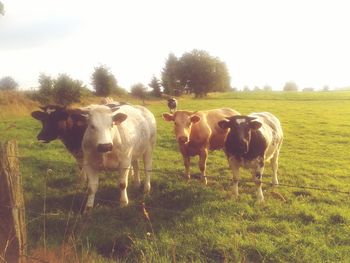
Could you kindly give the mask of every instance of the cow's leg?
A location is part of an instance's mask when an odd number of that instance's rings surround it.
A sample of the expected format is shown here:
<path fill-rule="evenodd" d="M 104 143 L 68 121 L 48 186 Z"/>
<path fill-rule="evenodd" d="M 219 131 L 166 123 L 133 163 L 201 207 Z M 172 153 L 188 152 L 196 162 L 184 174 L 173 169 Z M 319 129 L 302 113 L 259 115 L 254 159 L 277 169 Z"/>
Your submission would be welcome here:
<path fill-rule="evenodd" d="M 149 193 L 151 188 L 150 179 L 151 181 L 152 167 L 152 147 L 149 147 L 149 148 L 145 153 L 143 157 L 145 173 L 146 176 L 144 186 L 144 191 L 145 193 Z"/>
<path fill-rule="evenodd" d="M 255 169 L 252 169 L 252 177 L 255 182 L 257 189 L 257 196 L 258 202 L 263 202 L 264 200 L 263 192 L 262 191 L 262 174 L 263 176 L 264 166 L 263 161 L 259 161 L 259 163 Z"/>
<path fill-rule="evenodd" d="M 128 177 L 129 171 L 131 167 L 130 161 L 123 161 L 125 162 L 121 162 L 120 175 L 119 185 L 120 193 L 120 206 L 123 207 L 127 205 L 128 203 L 127 189 L 128 183 Z"/>
<path fill-rule="evenodd" d="M 188 156 L 183 155 L 183 159 L 185 168 L 185 177 L 188 179 L 190 179 L 190 157 Z"/>
<path fill-rule="evenodd" d="M 206 149 L 201 149 L 199 155 L 199 168 L 201 172 L 201 179 L 204 183 L 205 185 L 207 184 L 206 169 L 206 163 L 208 155 L 208 150 Z"/>
<path fill-rule="evenodd" d="M 271 160 L 271 164 L 273 172 L 272 184 L 275 186 L 279 185 L 278 184 L 277 172 L 278 168 L 278 164 L 279 150 L 277 150 L 273 156 Z"/>
<path fill-rule="evenodd" d="M 83 167 L 84 166 L 79 166 L 80 169 L 79 174 L 79 178 L 80 184 L 85 185 L 87 181 L 87 175 Z"/>
<path fill-rule="evenodd" d="M 132 168 L 133 174 L 134 184 L 136 187 L 140 187 L 141 183 L 140 175 L 139 170 L 139 164 L 138 160 L 133 160 L 132 163 Z"/>
<path fill-rule="evenodd" d="M 85 171 L 88 181 L 88 195 L 85 207 L 84 209 L 84 213 L 93 208 L 95 196 L 96 193 L 98 188 L 99 180 L 98 171 L 92 167 L 88 165 L 86 165 L 83 170 Z"/>
<path fill-rule="evenodd" d="M 87 177 L 86 173 L 84 169 L 83 161 L 79 159 L 77 159 L 77 162 L 80 170 L 79 173 L 79 180 L 80 184 L 85 185 L 87 181 Z"/>
<path fill-rule="evenodd" d="M 235 197 L 238 197 L 239 193 L 238 189 L 239 177 L 239 171 L 240 165 L 238 161 L 237 161 L 235 157 L 230 157 L 228 161 L 229 161 L 229 165 L 232 171 L 232 173 L 233 179 L 232 177 L 233 183 L 233 193 Z"/>

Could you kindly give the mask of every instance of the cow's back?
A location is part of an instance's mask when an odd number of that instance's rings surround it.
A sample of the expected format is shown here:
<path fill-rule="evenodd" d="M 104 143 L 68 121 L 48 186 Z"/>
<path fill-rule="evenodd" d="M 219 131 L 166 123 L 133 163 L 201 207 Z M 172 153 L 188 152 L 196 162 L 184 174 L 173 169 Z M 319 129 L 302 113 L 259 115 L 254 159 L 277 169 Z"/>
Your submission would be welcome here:
<path fill-rule="evenodd" d="M 223 129 L 218 126 L 218 122 L 221 120 L 231 116 L 237 115 L 240 113 L 230 108 L 224 108 L 220 109 L 216 109 L 204 111 L 200 111 L 196 114 L 201 117 L 201 121 L 197 124 L 193 125 L 191 132 L 191 137 L 200 137 L 203 143 L 208 143 L 209 150 L 213 150 L 222 149 L 224 145 L 225 138 L 228 132 L 228 131 Z"/>
<path fill-rule="evenodd" d="M 263 135 L 267 143 L 266 156 L 264 156 L 268 159 L 271 158 L 275 151 L 280 148 L 281 145 L 283 140 L 283 133 L 281 125 L 279 120 L 275 116 L 268 112 L 263 112 L 259 113 L 253 113 L 248 116 L 256 117 L 262 124 L 262 126 L 259 130 Z"/>
<path fill-rule="evenodd" d="M 152 145 L 154 146 L 154 145 L 156 141 L 156 121 L 154 116 L 148 109 L 144 107 L 139 105 L 136 105 L 132 107 L 134 107 L 138 110 L 143 117 L 149 130 L 149 138 Z"/>
<path fill-rule="evenodd" d="M 153 115 L 149 110 L 142 106 L 122 105 L 117 112 L 124 113 L 128 116 L 126 120 L 118 127 L 119 132 L 121 135 L 121 145 L 126 151 L 125 147 L 132 147 L 133 155 L 137 158 L 143 154 L 149 147 L 154 147 L 156 139 L 156 124 L 155 119 Z"/>

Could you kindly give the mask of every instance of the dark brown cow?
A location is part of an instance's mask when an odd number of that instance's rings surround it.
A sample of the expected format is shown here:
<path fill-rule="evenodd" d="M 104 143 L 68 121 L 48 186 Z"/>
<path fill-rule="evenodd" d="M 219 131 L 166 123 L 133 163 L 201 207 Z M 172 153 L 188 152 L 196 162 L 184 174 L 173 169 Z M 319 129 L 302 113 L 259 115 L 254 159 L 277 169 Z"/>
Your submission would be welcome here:
<path fill-rule="evenodd" d="M 80 109 L 68 109 L 55 105 L 49 105 L 44 107 L 40 107 L 43 111 L 35 111 L 31 113 L 32 117 L 42 122 L 42 128 L 37 137 L 38 140 L 44 143 L 48 143 L 56 139 L 60 139 L 63 143 L 67 149 L 74 157 L 77 161 L 81 169 L 82 167 L 83 158 L 81 145 L 84 134 L 87 126 L 85 122 L 80 117 Z M 83 175 L 83 179 L 85 179 L 84 173 Z"/>
<path fill-rule="evenodd" d="M 199 166 L 201 173 L 201 177 L 204 182 L 207 183 L 205 171 L 206 171 L 206 163 L 208 155 L 208 150 L 215 150 L 223 148 L 226 135 L 227 135 L 228 131 L 218 126 L 218 121 L 230 116 L 239 115 L 237 111 L 227 108 L 223 108 L 221 109 L 216 109 L 212 110 L 191 112 L 189 111 L 177 111 L 173 114 L 163 113 L 163 119 L 166 121 L 174 121 L 175 134 L 183 157 L 185 169 L 185 176 L 190 179 L 190 173 L 189 169 L 190 165 L 190 157 L 193 156 L 199 155 Z"/>

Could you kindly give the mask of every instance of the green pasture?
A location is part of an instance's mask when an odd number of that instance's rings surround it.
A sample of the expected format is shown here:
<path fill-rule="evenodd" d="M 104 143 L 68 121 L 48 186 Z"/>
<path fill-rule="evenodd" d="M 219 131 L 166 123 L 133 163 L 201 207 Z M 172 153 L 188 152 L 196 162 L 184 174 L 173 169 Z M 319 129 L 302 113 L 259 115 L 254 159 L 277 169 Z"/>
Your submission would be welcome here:
<path fill-rule="evenodd" d="M 40 144 L 35 141 L 41 124 L 28 116 L 0 119 L 0 140 L 15 139 L 19 142 L 21 172 L 25 195 L 29 245 L 30 250 L 46 245 L 50 248 L 60 246 L 64 243 L 73 244 L 75 251 L 96 254 L 95 261 L 102 262 L 116 260 L 123 262 L 350 262 L 350 195 L 345 193 L 350 191 L 350 92 L 262 93 L 236 93 L 212 94 L 205 99 L 179 98 L 179 109 L 199 110 L 230 107 L 244 114 L 252 112 L 269 111 L 280 119 L 285 137 L 280 156 L 279 181 L 282 185 L 274 189 L 268 184 L 263 185 L 265 204 L 256 204 L 255 185 L 247 181 L 240 184 L 240 197 L 234 200 L 231 191 L 230 173 L 223 151 L 210 152 L 206 171 L 210 178 L 207 187 L 195 178 L 199 173 L 197 162 L 198 158 L 194 158 L 191 163 L 194 178 L 189 181 L 182 178 L 183 164 L 173 132 L 173 124 L 162 120 L 161 113 L 167 111 L 166 101 L 147 101 L 147 107 L 156 115 L 158 130 L 157 145 L 154 154 L 154 170 L 151 195 L 145 196 L 129 182 L 129 191 L 130 206 L 123 208 L 118 207 L 119 193 L 116 173 L 102 173 L 94 210 L 87 216 L 79 215 L 86 188 L 79 181 L 77 164 L 59 141 L 48 144 Z M 262 181 L 271 182 L 271 169 L 268 165 Z M 242 170 L 242 179 L 251 179 L 250 173 Z M 69 259 L 75 263 L 78 257 Z M 47 208 L 44 216 L 44 202 Z"/>

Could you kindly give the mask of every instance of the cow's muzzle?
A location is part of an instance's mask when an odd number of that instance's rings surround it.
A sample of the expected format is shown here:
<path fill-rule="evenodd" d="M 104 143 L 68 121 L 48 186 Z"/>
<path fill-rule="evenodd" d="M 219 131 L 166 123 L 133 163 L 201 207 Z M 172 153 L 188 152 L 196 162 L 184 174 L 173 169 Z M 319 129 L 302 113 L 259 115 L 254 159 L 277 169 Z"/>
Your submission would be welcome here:
<path fill-rule="evenodd" d="M 97 147 L 97 151 L 101 153 L 103 153 L 107 152 L 112 151 L 113 146 L 112 143 L 108 143 L 104 144 L 99 144 Z"/>

